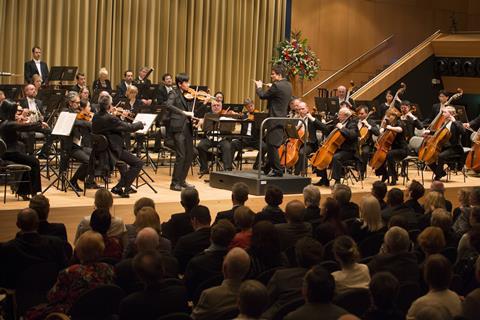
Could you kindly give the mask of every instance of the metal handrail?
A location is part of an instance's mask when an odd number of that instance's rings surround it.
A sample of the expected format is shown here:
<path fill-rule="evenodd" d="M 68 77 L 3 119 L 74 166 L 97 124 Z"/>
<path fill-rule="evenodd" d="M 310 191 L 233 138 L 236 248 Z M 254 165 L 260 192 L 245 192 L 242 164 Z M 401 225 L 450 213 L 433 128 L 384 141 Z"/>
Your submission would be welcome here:
<path fill-rule="evenodd" d="M 379 43 L 374 47 L 370 49 L 366 52 L 362 54 L 334 73 L 318 84 L 316 85 L 304 94 L 301 96 L 304 97 L 306 96 L 316 89 L 321 86 L 328 82 L 335 77 L 340 73 L 351 67 L 354 64 L 360 61 L 365 57 L 386 43 L 394 37 L 394 35 L 393 34 Z"/>

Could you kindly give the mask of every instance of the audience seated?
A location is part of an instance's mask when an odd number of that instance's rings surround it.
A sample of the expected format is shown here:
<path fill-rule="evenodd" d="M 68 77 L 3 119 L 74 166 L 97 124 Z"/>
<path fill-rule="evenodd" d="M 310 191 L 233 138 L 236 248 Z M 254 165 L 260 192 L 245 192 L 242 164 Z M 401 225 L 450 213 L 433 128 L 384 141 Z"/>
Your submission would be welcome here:
<path fill-rule="evenodd" d="M 307 185 L 303 190 L 303 195 L 305 207 L 304 212 L 304 221 L 309 222 L 313 221 L 317 221 L 321 218 L 320 215 L 320 202 L 321 196 L 319 188 L 313 185 Z"/>
<path fill-rule="evenodd" d="M 36 319 L 42 319 L 51 312 L 58 312 L 68 314 L 70 309 L 76 300 L 85 292 L 100 285 L 109 284 L 113 284 L 114 278 L 114 272 L 113 267 L 105 263 L 97 262 L 102 257 L 105 247 L 102 235 L 93 231 L 85 231 L 79 238 L 75 250 L 80 263 L 72 265 L 61 271 L 58 276 L 57 281 L 48 294 L 48 304 L 39 306 L 31 310 L 28 314 L 26 318 L 31 320 Z"/>
<path fill-rule="evenodd" d="M 239 206 L 243 206 L 248 199 L 248 187 L 245 183 L 241 182 L 236 182 L 232 187 L 232 193 L 231 198 L 233 206 L 232 209 L 226 211 L 218 212 L 215 220 L 214 224 L 218 222 L 219 220 L 224 219 L 228 219 L 233 225 L 234 221 L 234 214 L 236 210 Z"/>
<path fill-rule="evenodd" d="M 102 235 L 105 247 L 103 253 L 102 258 L 111 258 L 115 260 L 119 261 L 122 257 L 123 248 L 118 238 L 112 237 L 107 235 L 107 231 L 109 230 L 111 223 L 111 215 L 107 209 L 96 209 L 91 215 L 90 222 L 90 226 L 93 231 L 97 232 Z"/>
<path fill-rule="evenodd" d="M 470 292 L 465 298 L 462 304 L 462 316 L 469 320 L 475 320 L 480 318 L 480 288 L 477 288 Z M 479 284 L 480 282 L 480 258 L 477 258 L 475 265 L 475 276 Z"/>
<path fill-rule="evenodd" d="M 340 209 L 340 220 L 344 220 L 351 219 L 359 217 L 359 206 L 355 203 L 351 202 L 351 198 L 352 194 L 350 187 L 346 185 L 342 184 L 335 184 L 333 192 L 333 198 L 339 203 Z"/>
<path fill-rule="evenodd" d="M 16 226 L 20 229 L 15 238 L 3 244 L 0 256 L 0 287 L 15 288 L 19 277 L 27 268 L 41 263 L 52 262 L 58 266 L 58 270 L 63 269 L 67 263 L 64 248 L 64 241 L 56 237 L 40 235 L 37 231 L 39 223 L 39 219 L 35 210 L 28 208 L 21 210 L 17 215 L 17 219 Z"/>
<path fill-rule="evenodd" d="M 252 233 L 252 228 L 255 218 L 255 214 L 249 207 L 243 206 L 239 206 L 235 212 L 234 217 L 235 225 L 240 231 L 236 233 L 229 247 L 231 248 L 235 247 L 239 247 L 246 250 L 250 248 Z"/>
<path fill-rule="evenodd" d="M 456 247 L 458 243 L 458 239 L 455 235 L 452 229 L 452 218 L 450 214 L 444 209 L 438 208 L 440 209 L 436 209 L 432 212 L 430 224 L 432 226 L 439 227 L 443 232 L 446 243 L 446 247 Z"/>
<path fill-rule="evenodd" d="M 130 230 L 131 234 L 136 233 L 140 230 L 146 227 L 150 227 L 157 231 L 160 237 L 159 240 L 160 241 L 158 249 L 160 251 L 171 255 L 171 242 L 166 238 L 161 236 L 161 227 L 160 218 L 158 214 L 153 207 L 147 206 L 139 210 L 134 223 L 135 231 Z M 136 252 L 135 243 L 135 238 L 130 239 L 124 252 L 124 257 L 130 258 L 135 256 Z"/>
<path fill-rule="evenodd" d="M 378 233 L 382 233 L 386 232 L 386 227 L 382 221 L 381 212 L 381 208 L 377 198 L 371 195 L 366 195 L 368 196 L 363 197 L 360 204 L 360 219 L 356 219 L 354 223 L 352 224 L 350 232 L 353 239 L 358 243 L 369 237 Z"/>
<path fill-rule="evenodd" d="M 221 275 L 222 271 L 222 265 L 224 257 L 228 251 L 228 247 L 235 234 L 235 228 L 231 222 L 227 219 L 221 219 L 219 222 L 211 227 L 210 238 L 210 246 L 203 251 L 192 258 L 187 264 L 184 276 L 185 285 L 186 285 L 189 297 L 192 298 L 200 284 L 216 275 Z"/>
<path fill-rule="evenodd" d="M 408 200 L 404 202 L 406 206 L 412 209 L 415 213 L 420 214 L 420 215 L 424 213 L 424 209 L 420 203 L 417 201 L 425 195 L 425 189 L 423 185 L 419 182 L 415 180 L 411 180 L 413 181 L 409 184 L 407 191 L 408 191 Z"/>
<path fill-rule="evenodd" d="M 453 210 L 452 215 L 452 219 L 454 223 L 458 217 L 459 217 L 463 214 L 467 214 L 467 212 L 470 208 L 470 190 L 463 188 L 462 188 L 458 190 L 457 195 L 457 200 L 460 205 Z"/>
<path fill-rule="evenodd" d="M 466 244 L 462 250 L 458 252 L 457 256 L 457 260 L 455 264 L 454 269 L 455 273 L 459 275 L 462 279 L 463 283 L 463 291 L 467 293 L 476 288 L 478 284 L 475 278 L 475 263 L 479 256 L 480 248 L 480 224 L 475 224 L 468 233 Z"/>
<path fill-rule="evenodd" d="M 251 261 L 251 265 L 249 275 L 250 278 L 254 278 L 263 272 L 272 268 L 280 267 L 284 267 L 288 265 L 288 261 L 286 255 L 280 250 L 280 242 L 278 232 L 274 225 L 268 221 L 260 221 L 255 224 L 252 229 L 252 234 L 251 245 L 248 251 Z"/>
<path fill-rule="evenodd" d="M 248 272 L 250 265 L 250 259 L 248 254 L 242 248 L 232 248 L 225 257 L 222 268 L 224 279 L 221 285 L 203 291 L 197 304 L 192 311 L 191 317 L 196 320 L 217 318 L 225 312 L 235 308 L 237 304 L 239 289 L 242 281 Z"/>
<path fill-rule="evenodd" d="M 164 282 L 164 268 L 162 256 L 157 250 L 147 251 L 138 253 L 133 260 L 133 268 L 138 277 L 144 285 L 144 290 L 133 293 L 123 299 L 120 305 L 120 320 L 126 320 L 133 319 L 154 320 L 161 316 L 176 312 L 188 312 L 187 296 L 185 288 L 181 285 L 169 284 Z"/>
<path fill-rule="evenodd" d="M 268 303 L 268 295 L 267 290 L 263 284 L 255 280 L 245 280 L 241 285 L 238 294 L 238 300 L 237 304 L 239 311 L 239 316 L 235 319 L 243 319 L 256 320 L 262 319 L 261 316 L 265 308 Z"/>
<path fill-rule="evenodd" d="M 425 295 L 419 298 L 412 303 L 407 315 L 407 319 L 416 319 L 416 315 L 423 306 L 435 304 L 445 306 L 449 311 L 451 316 L 454 317 L 460 315 L 462 311 L 461 301 L 458 295 L 454 292 L 448 289 L 449 287 L 452 276 L 452 268 L 450 263 L 444 256 L 437 254 L 427 257 L 424 268 L 424 278 L 429 287 L 429 292 Z"/>
<path fill-rule="evenodd" d="M 402 191 L 398 188 L 393 188 L 387 192 L 387 208 L 383 209 L 381 213 L 384 223 L 388 224 L 389 219 L 396 215 L 401 215 L 405 217 L 408 223 L 408 230 L 414 229 L 418 229 L 418 224 L 417 217 L 415 213 L 411 208 L 407 207 L 404 203 L 404 196 Z"/>
<path fill-rule="evenodd" d="M 446 209 L 445 203 L 445 199 L 442 193 L 435 191 L 430 191 L 425 197 L 423 205 L 424 209 L 424 214 L 421 215 L 418 221 L 418 228 L 421 230 L 425 229 L 426 227 L 430 225 L 432 212 L 436 209 Z"/>
<path fill-rule="evenodd" d="M 386 271 L 391 272 L 399 281 L 401 283 L 408 281 L 418 282 L 419 278 L 419 270 L 416 256 L 413 252 L 409 252 L 410 245 L 410 241 L 408 233 L 405 229 L 396 226 L 390 228 L 385 235 L 384 240 L 384 253 L 380 253 L 374 257 L 368 264 L 371 276 L 375 275 L 377 272 Z"/>
<path fill-rule="evenodd" d="M 315 238 L 321 242 L 324 245 L 330 241 L 334 240 L 337 237 L 343 235 L 347 233 L 347 229 L 344 223 L 340 219 L 340 207 L 338 203 L 334 198 L 328 197 L 322 206 L 321 213 L 322 219 L 320 224 L 314 232 Z"/>
<path fill-rule="evenodd" d="M 264 314 L 265 318 L 270 319 L 279 309 L 283 305 L 297 298 L 301 298 L 301 293 L 304 276 L 308 270 L 322 261 L 324 251 L 322 246 L 316 239 L 306 237 L 298 240 L 295 246 L 295 253 L 298 267 L 280 269 L 275 272 L 269 282 L 267 288 L 270 299 L 270 306 Z"/>
<path fill-rule="evenodd" d="M 66 228 L 63 223 L 52 223 L 47 221 L 49 216 L 50 204 L 49 199 L 43 195 L 39 194 L 32 197 L 29 204 L 29 208 L 33 209 L 37 212 L 39 220 L 38 230 L 37 230 L 40 235 L 54 236 L 59 238 L 66 242 L 67 242 L 67 237 Z"/>
<path fill-rule="evenodd" d="M 452 228 L 459 239 L 461 237 L 471 228 L 470 221 L 470 211 L 473 209 L 471 208 L 480 206 L 480 187 L 475 187 L 471 190 L 469 200 L 471 207 L 464 210 L 455 221 Z"/>
<path fill-rule="evenodd" d="M 317 319 L 321 318 L 323 320 L 336 320 L 341 316 L 348 313 L 347 311 L 337 306 L 332 303 L 335 291 L 335 282 L 333 276 L 320 266 L 315 266 L 305 274 L 302 292 L 305 300 L 305 305 L 290 313 L 283 319 L 288 320 L 304 320 Z"/>
<path fill-rule="evenodd" d="M 430 187 L 430 191 L 434 191 L 439 192 L 443 195 L 445 194 L 445 188 L 443 182 L 436 180 L 438 181 L 433 181 Z M 446 198 L 445 203 L 445 207 L 447 211 L 451 213 L 453 208 L 452 203 L 448 200 Z"/>
<path fill-rule="evenodd" d="M 268 185 L 265 192 L 265 201 L 267 204 L 267 206 L 263 208 L 261 212 L 257 213 L 255 219 L 256 222 L 266 220 L 272 222 L 273 224 L 284 223 L 286 222 L 283 210 L 279 207 L 283 200 L 283 191 L 276 186 L 272 185 Z"/>
<path fill-rule="evenodd" d="M 121 241 L 125 246 L 127 242 L 126 229 L 125 225 L 122 219 L 114 216 L 112 218 L 110 227 L 107 234 L 112 237 L 118 237 Z M 113 206 L 113 198 L 111 193 L 106 189 L 98 189 L 95 194 L 94 205 L 96 209 L 105 209 L 110 210 Z M 78 225 L 74 241 L 75 245 L 80 236 L 86 231 L 91 230 L 90 225 L 90 216 L 85 216 L 82 220 Z"/>
<path fill-rule="evenodd" d="M 297 200 L 291 200 L 286 206 L 285 213 L 286 223 L 276 224 L 275 226 L 279 233 L 280 245 L 281 250 L 284 251 L 288 248 L 294 246 L 297 240 L 306 236 L 312 236 L 312 227 L 310 223 L 304 222 L 303 217 L 305 207 L 301 201 Z"/>
<path fill-rule="evenodd" d="M 419 235 L 417 239 L 417 243 L 420 248 L 424 254 L 426 259 L 427 257 L 433 254 L 437 254 L 441 253 L 444 249 L 446 244 L 445 238 L 442 230 L 437 227 L 431 226 L 424 229 Z"/>
<path fill-rule="evenodd" d="M 181 200 L 180 202 L 185 211 L 186 212 L 173 214 L 168 222 L 164 223 L 162 227 L 163 233 L 171 242 L 174 248 L 179 238 L 194 231 L 191 222 L 190 211 L 198 205 L 200 201 L 198 191 L 194 188 L 186 188 L 181 191 Z"/>
<path fill-rule="evenodd" d="M 178 274 L 178 262 L 174 257 L 163 252 L 159 251 L 159 237 L 157 230 L 149 227 L 145 227 L 138 232 L 135 241 L 135 246 L 138 254 L 139 253 L 150 251 L 158 251 L 162 256 L 162 263 L 164 267 L 164 272 L 163 274 L 164 278 L 176 278 Z M 121 261 L 115 265 L 116 284 L 124 290 L 128 294 L 140 290 L 140 280 L 135 273 L 133 269 L 133 258 L 128 258 Z"/>
<path fill-rule="evenodd" d="M 150 207 L 154 209 L 155 209 L 155 204 L 153 200 L 153 199 L 146 197 L 142 197 L 135 202 L 133 206 L 133 211 L 135 218 L 135 222 L 132 224 L 127 224 L 125 225 L 127 234 L 128 241 L 130 242 L 135 240 L 137 233 L 139 229 L 137 228 L 136 223 L 137 219 L 136 218 L 138 213 L 142 208 L 146 207 Z"/>
<path fill-rule="evenodd" d="M 356 263 L 360 257 L 357 245 L 351 237 L 345 236 L 341 236 L 336 238 L 333 245 L 333 253 L 336 261 L 340 264 L 341 270 L 333 272 L 332 275 L 335 280 L 336 293 L 341 294 L 350 289 L 359 288 L 363 288 L 368 289 L 368 285 L 370 281 L 370 276 L 368 266 L 364 264 Z"/>
<path fill-rule="evenodd" d="M 380 204 L 381 210 L 386 209 L 387 205 L 384 199 L 387 193 L 387 187 L 386 183 L 379 180 L 380 181 L 374 181 L 372 185 L 371 194 L 378 200 Z"/>
<path fill-rule="evenodd" d="M 199 205 L 190 210 L 189 214 L 194 232 L 185 235 L 179 238 L 173 251 L 173 255 L 177 258 L 179 265 L 179 271 L 183 274 L 188 263 L 191 258 L 205 249 L 210 246 L 210 228 L 211 218 L 209 208 Z"/>
<path fill-rule="evenodd" d="M 457 253 L 458 259 L 462 258 L 464 255 L 468 254 L 468 250 L 472 248 L 470 241 L 470 236 L 471 232 L 470 232 L 475 225 L 480 224 L 480 207 L 473 207 L 468 211 L 470 212 L 469 217 L 469 227 L 460 239 L 458 245 Z"/>
<path fill-rule="evenodd" d="M 398 309 L 395 302 L 399 293 L 399 282 L 390 272 L 379 272 L 372 277 L 369 286 L 372 302 L 371 306 L 364 316 L 363 320 L 401 320 L 405 319 L 404 315 Z"/>

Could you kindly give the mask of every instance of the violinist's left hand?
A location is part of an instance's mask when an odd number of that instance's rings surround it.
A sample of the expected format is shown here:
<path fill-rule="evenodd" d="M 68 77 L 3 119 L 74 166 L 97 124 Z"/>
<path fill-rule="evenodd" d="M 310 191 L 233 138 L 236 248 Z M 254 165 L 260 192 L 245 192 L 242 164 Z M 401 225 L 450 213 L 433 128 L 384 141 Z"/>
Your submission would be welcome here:
<path fill-rule="evenodd" d="M 42 122 L 42 124 L 41 122 L 42 128 L 49 128 L 49 126 L 46 122 Z"/>

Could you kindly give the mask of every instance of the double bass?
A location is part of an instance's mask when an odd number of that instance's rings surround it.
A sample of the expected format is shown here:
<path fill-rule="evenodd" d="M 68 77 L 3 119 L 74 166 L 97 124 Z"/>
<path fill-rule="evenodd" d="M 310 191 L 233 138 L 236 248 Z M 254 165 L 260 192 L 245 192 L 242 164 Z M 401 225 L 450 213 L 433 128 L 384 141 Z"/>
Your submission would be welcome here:
<path fill-rule="evenodd" d="M 386 157 L 391 148 L 394 141 L 397 133 L 395 131 L 386 129 L 378 138 L 375 144 L 376 150 L 369 162 L 369 165 L 375 170 L 379 169 L 386 161 Z M 391 123 L 396 119 L 400 117 L 401 113 L 394 105 L 396 100 L 398 100 L 400 95 L 404 93 L 406 89 L 406 83 L 401 83 L 399 88 L 396 93 L 395 96 L 386 112 L 383 120 L 382 121 L 382 127 L 386 127 L 387 120 Z"/>
<path fill-rule="evenodd" d="M 474 132 L 474 134 L 472 138 L 472 144 L 471 149 L 468 153 L 466 158 L 466 162 L 465 164 L 467 169 L 472 170 L 477 173 L 479 173 L 480 171 L 480 128 L 478 131 Z"/>
<path fill-rule="evenodd" d="M 447 120 L 443 114 L 442 105 L 439 112 L 427 128 L 427 130 L 436 131 L 440 129 Z M 418 152 L 418 157 L 420 161 L 425 161 L 425 157 L 424 152 L 433 136 L 428 136 L 423 139 Z M 453 101 L 459 99 L 463 94 L 463 90 L 459 87 L 456 94 L 452 95 L 444 105 L 445 106 L 449 105 Z"/>

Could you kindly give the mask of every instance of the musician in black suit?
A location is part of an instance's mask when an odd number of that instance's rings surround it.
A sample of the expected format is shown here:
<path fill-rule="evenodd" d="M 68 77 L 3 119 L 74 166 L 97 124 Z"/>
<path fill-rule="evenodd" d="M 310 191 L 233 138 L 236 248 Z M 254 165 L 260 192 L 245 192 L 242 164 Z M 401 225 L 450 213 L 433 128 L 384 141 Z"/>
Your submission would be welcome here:
<path fill-rule="evenodd" d="M 321 126 L 322 130 L 325 134 L 330 132 L 337 128 L 346 140 L 342 144 L 337 150 L 333 156 L 331 167 L 332 172 L 331 177 L 335 180 L 335 184 L 339 183 L 342 176 L 342 168 L 345 161 L 354 159 L 356 153 L 358 142 L 359 130 L 358 132 L 357 120 L 353 118 L 351 109 L 346 105 L 348 105 L 345 101 L 341 106 L 341 107 L 338 113 L 338 123 L 334 126 L 327 126 L 322 123 Z M 329 186 L 329 181 L 327 177 L 326 169 L 319 172 L 321 179 L 316 185 L 324 185 Z"/>
<path fill-rule="evenodd" d="M 367 137 L 364 141 L 360 141 L 359 150 L 359 156 L 361 163 L 361 175 L 365 176 L 369 159 L 374 150 L 374 145 L 373 136 L 379 136 L 380 132 L 378 127 L 374 120 L 370 118 L 366 118 L 369 116 L 368 106 L 362 105 L 357 108 L 356 112 L 358 119 L 357 125 L 360 133 L 361 128 L 365 128 L 368 130 Z"/>
<path fill-rule="evenodd" d="M 2 160 L 10 161 L 14 163 L 22 164 L 30 166 L 31 170 L 30 173 L 25 172 L 22 177 L 22 181 L 28 181 L 29 176 L 31 180 L 31 184 L 27 182 L 22 182 L 18 184 L 17 194 L 23 198 L 23 200 L 28 200 L 28 194 L 34 195 L 42 190 L 41 186 L 40 167 L 39 161 L 33 156 L 25 154 L 23 144 L 19 140 L 19 133 L 28 131 L 33 132 L 40 129 L 42 126 L 42 122 L 22 123 L 16 122 L 17 105 L 15 102 L 8 100 L 4 100 L 1 105 L 1 109 L 0 117 L 3 121 L 0 122 L 0 137 L 5 142 L 7 149 L 5 153 L 2 157 Z"/>
<path fill-rule="evenodd" d="M 347 103 L 348 107 L 353 110 L 355 109 L 355 104 L 354 100 L 350 97 L 347 98 L 348 94 L 347 88 L 345 86 L 341 85 L 342 86 L 337 87 L 336 93 L 336 97 L 335 97 L 338 102 L 338 105 L 341 106 L 343 102 L 344 103 Z"/>
<path fill-rule="evenodd" d="M 447 174 L 444 170 L 444 166 L 452 157 L 456 157 L 459 155 L 463 155 L 463 148 L 461 144 L 461 136 L 465 134 L 465 129 L 460 121 L 457 121 L 455 118 L 456 112 L 454 107 L 450 106 L 446 106 L 443 110 L 443 116 L 447 118 L 447 122 L 443 127 L 447 128 L 450 132 L 450 137 L 448 141 L 443 146 L 441 151 L 438 156 L 436 163 L 429 164 L 429 166 L 435 175 L 433 180 L 439 180 Z M 425 135 L 430 134 L 436 134 L 432 131 L 426 130 L 424 133 Z"/>
<path fill-rule="evenodd" d="M 157 99 L 156 103 L 159 105 L 165 105 L 165 104 L 168 99 L 168 95 L 173 88 L 174 89 L 172 76 L 168 73 L 165 73 L 162 77 L 163 84 L 158 87 L 157 95 Z"/>
<path fill-rule="evenodd" d="M 133 84 L 138 87 L 139 93 L 139 97 L 142 101 L 144 105 L 151 105 L 153 100 L 146 96 L 147 89 L 151 86 L 151 81 L 146 77 L 149 73 L 150 69 L 147 67 L 143 67 L 139 69 L 138 77 L 133 81 Z"/>
<path fill-rule="evenodd" d="M 385 93 L 385 102 L 381 103 L 378 109 L 377 114 L 377 119 L 382 120 L 385 115 L 386 110 L 390 107 L 394 98 L 394 96 L 391 90 L 387 90 Z M 400 106 L 398 104 L 398 99 L 394 104 L 395 107 L 400 110 Z"/>
<path fill-rule="evenodd" d="M 476 130 L 480 129 L 480 115 L 478 116 L 469 122 L 463 124 L 465 128 L 475 130 L 473 131 L 478 131 Z"/>
<path fill-rule="evenodd" d="M 414 115 L 413 114 L 411 110 L 411 104 L 409 101 L 403 100 L 401 104 L 401 110 L 402 116 L 401 114 L 400 121 L 402 122 L 404 129 L 405 127 L 405 132 L 404 134 L 407 141 L 408 142 L 415 134 L 415 129 L 419 130 L 423 130 L 423 125 L 421 121 Z"/>
<path fill-rule="evenodd" d="M 127 69 L 124 73 L 124 77 L 117 86 L 116 90 L 115 101 L 117 102 L 119 99 L 126 98 L 126 92 L 129 86 L 133 85 L 133 71 Z"/>
<path fill-rule="evenodd" d="M 177 191 L 181 191 L 183 187 L 194 187 L 185 181 L 189 169 L 193 160 L 193 132 L 192 119 L 193 115 L 191 102 L 186 100 L 183 94 L 189 89 L 189 79 L 188 75 L 184 73 L 176 74 L 175 80 L 177 87 L 170 91 L 168 99 L 166 104 L 169 111 L 170 125 L 170 131 L 172 135 L 176 154 L 175 158 L 175 162 L 170 189 Z"/>
<path fill-rule="evenodd" d="M 70 90 L 70 91 L 74 91 L 78 93 L 80 93 L 81 92 L 83 88 L 87 86 L 86 81 L 86 77 L 84 73 L 82 73 L 78 72 L 76 75 L 76 84 L 71 87 Z"/>
<path fill-rule="evenodd" d="M 271 72 L 272 87 L 264 91 L 262 88 L 263 84 L 262 80 L 255 81 L 256 87 L 256 92 L 260 99 L 267 100 L 267 108 L 269 113 L 269 117 L 286 117 L 288 113 L 288 107 L 292 94 L 292 86 L 285 77 L 286 76 L 284 68 L 279 65 L 273 65 Z M 267 175 L 281 177 L 283 174 L 278 153 L 278 149 L 283 142 L 284 136 L 284 121 L 280 120 L 273 120 L 268 122 L 266 126 L 267 130 L 266 140 L 268 158 L 268 162 L 265 168 L 265 174 L 271 169 L 271 172 Z"/>
<path fill-rule="evenodd" d="M 439 103 L 433 104 L 432 109 L 432 113 L 429 120 L 432 121 L 440 112 L 447 102 L 449 98 L 449 97 L 446 91 L 444 90 L 440 90 L 438 94 L 438 97 Z"/>
<path fill-rule="evenodd" d="M 38 74 L 41 76 L 43 84 L 48 84 L 48 75 L 49 71 L 46 63 L 40 60 L 42 52 L 40 47 L 36 46 L 32 48 L 32 56 L 33 56 L 32 60 L 25 62 L 24 67 L 24 79 L 26 83 L 32 83 L 32 78 L 34 74 Z"/>
<path fill-rule="evenodd" d="M 112 90 L 111 82 L 108 78 L 108 70 L 105 68 L 101 68 L 99 71 L 98 78 L 93 82 L 92 87 L 93 92 L 96 93 L 101 91 L 105 91 L 111 94 Z"/>
<path fill-rule="evenodd" d="M 123 132 L 134 132 L 144 127 L 144 124 L 140 122 L 130 124 L 108 113 L 111 107 L 112 100 L 110 96 L 104 96 L 99 99 L 99 112 L 93 117 L 92 126 L 92 133 L 106 136 L 109 144 L 109 152 L 112 162 L 116 165 L 118 160 L 125 162 L 126 164 L 119 167 L 121 177 L 117 185 L 112 188 L 111 192 L 122 197 L 129 197 L 129 193 L 134 192 L 131 185 L 142 169 L 144 162 L 126 150 L 123 136 Z"/>

